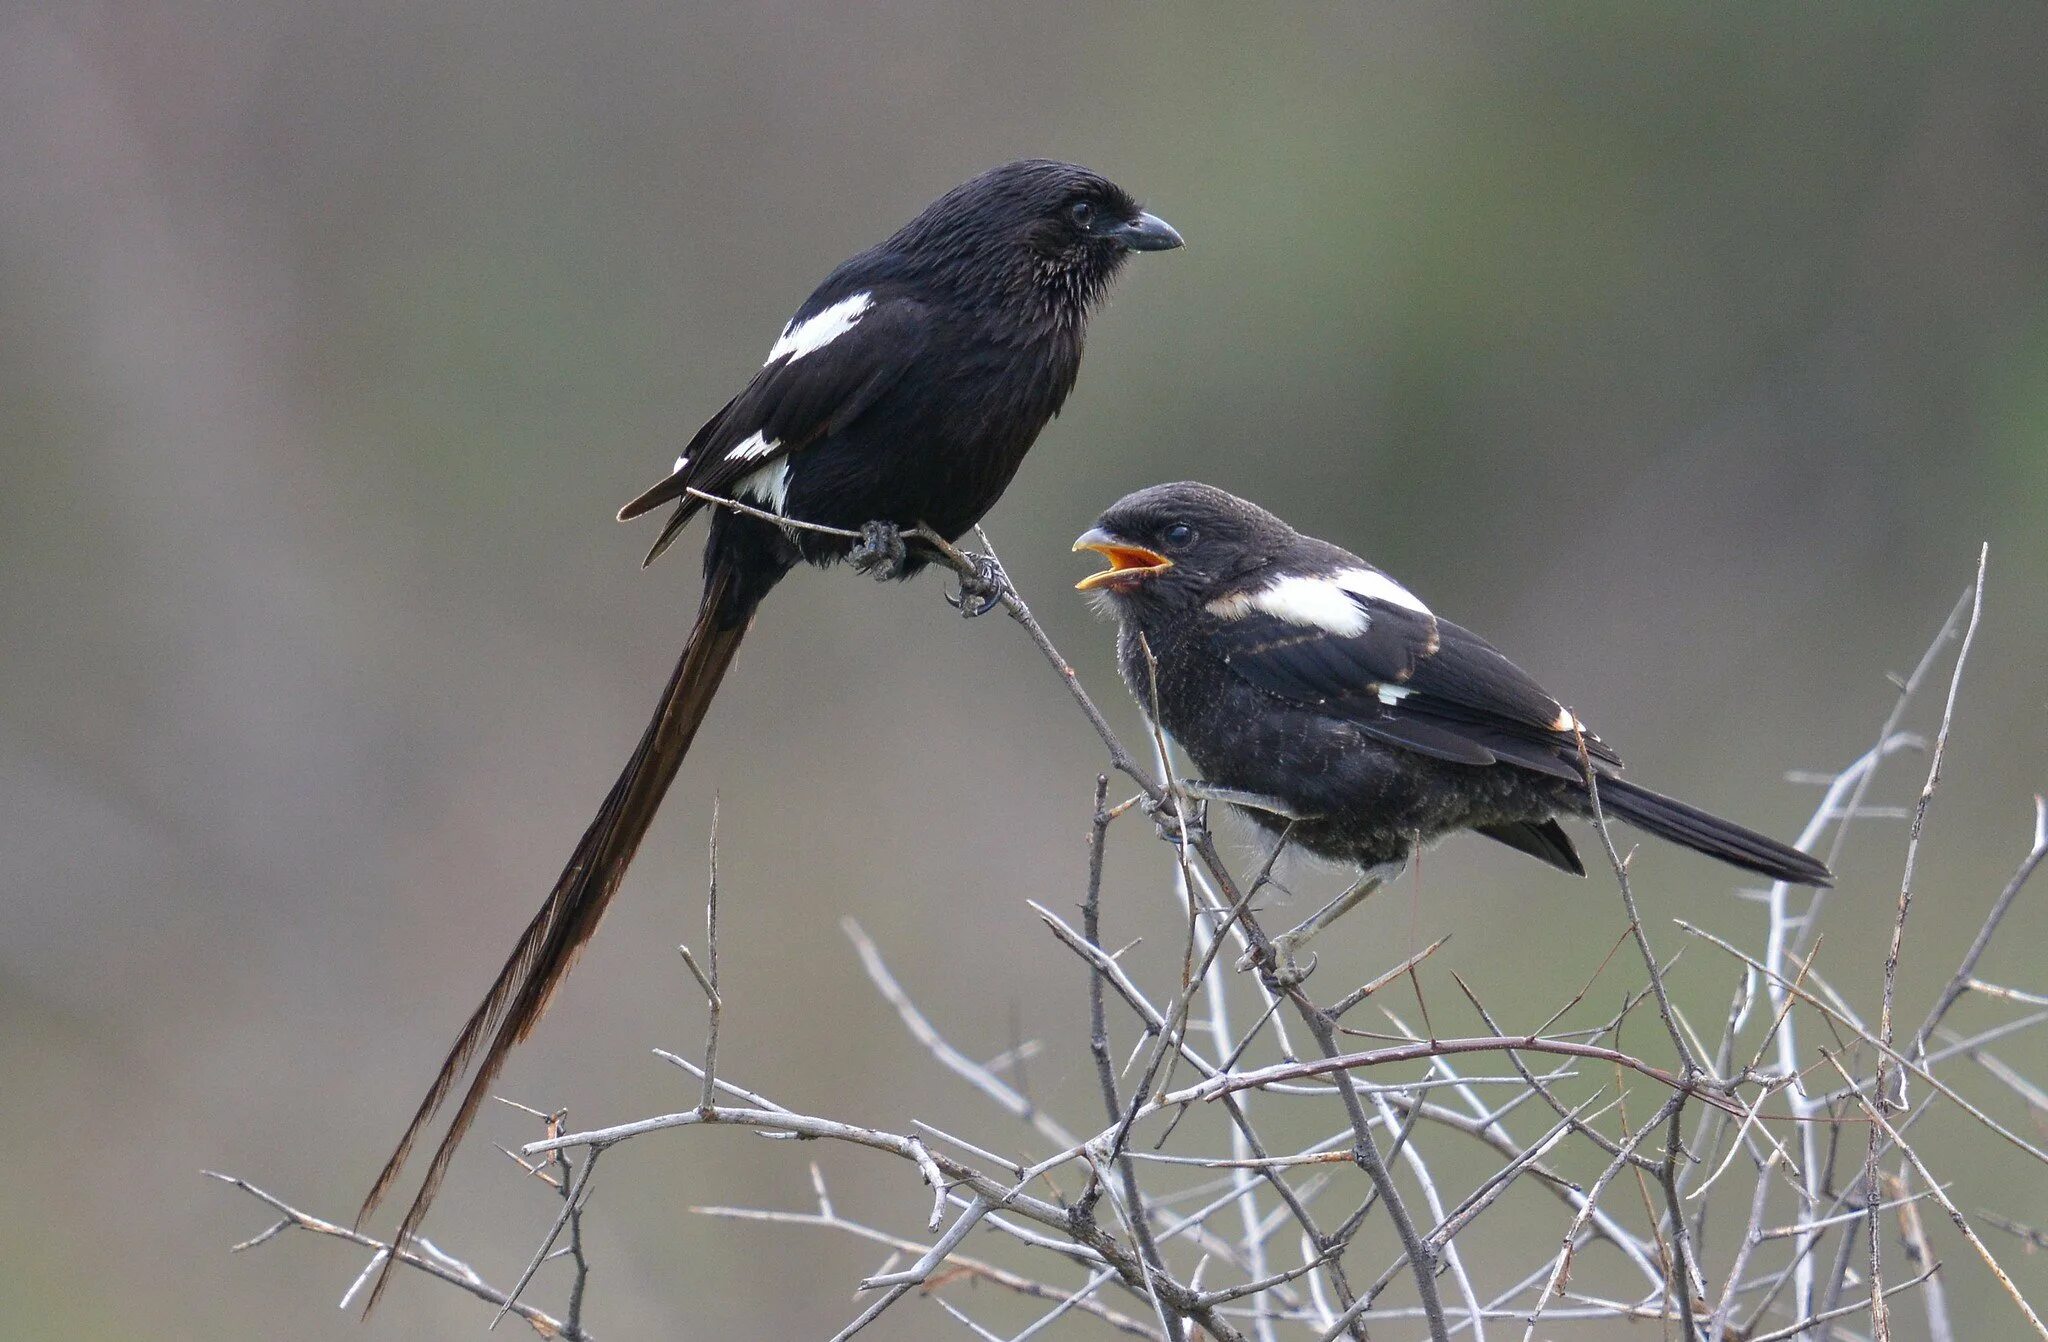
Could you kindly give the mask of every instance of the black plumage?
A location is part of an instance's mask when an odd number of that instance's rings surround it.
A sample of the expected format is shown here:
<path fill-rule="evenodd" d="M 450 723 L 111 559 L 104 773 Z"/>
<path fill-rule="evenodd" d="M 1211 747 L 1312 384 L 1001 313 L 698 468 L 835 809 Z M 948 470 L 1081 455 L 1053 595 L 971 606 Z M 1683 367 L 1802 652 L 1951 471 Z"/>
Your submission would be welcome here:
<path fill-rule="evenodd" d="M 1131 253 L 1179 247 L 1180 236 L 1108 179 L 1071 164 L 1031 159 L 1000 166 L 946 193 L 890 238 L 840 265 L 797 310 L 752 381 L 692 437 L 673 473 L 620 510 L 624 520 L 672 503 L 675 509 L 647 557 L 651 563 L 706 503 L 691 490 L 741 501 L 791 519 L 865 532 L 860 544 L 718 508 L 710 520 L 703 595 L 689 641 L 643 738 L 482 1004 L 473 1013 L 361 1210 L 365 1218 L 387 1192 L 421 1132 L 476 1058 L 474 1073 L 398 1235 L 416 1231 L 455 1151 L 510 1047 L 530 1032 L 576 953 L 592 934 L 676 772 L 761 600 L 798 562 L 830 563 L 849 556 L 884 577 L 908 576 L 926 562 L 894 533 L 923 523 L 952 540 L 970 529 L 997 500 L 1047 421 L 1057 413 L 1077 379 L 1087 318 Z"/>
<path fill-rule="evenodd" d="M 1266 510 L 1206 484 L 1178 483 L 1141 490 L 1115 503 L 1075 545 L 1107 556 L 1111 566 L 1079 584 L 1100 592 L 1119 625 L 1119 668 L 1135 696 L 1187 753 L 1210 787 L 1263 800 L 1239 808 L 1270 833 L 1292 824 L 1293 840 L 1318 855 L 1368 868 L 1404 862 L 1416 846 L 1468 828 L 1573 874 L 1584 867 L 1557 818 L 1592 814 L 1583 766 L 1592 764 L 1605 813 L 1736 867 L 1776 879 L 1818 886 L 1831 882 L 1826 866 L 1802 852 L 1619 777 L 1620 757 L 1523 671 L 1478 636 L 1436 615 L 1396 581 L 1340 547 L 1299 533 Z"/>

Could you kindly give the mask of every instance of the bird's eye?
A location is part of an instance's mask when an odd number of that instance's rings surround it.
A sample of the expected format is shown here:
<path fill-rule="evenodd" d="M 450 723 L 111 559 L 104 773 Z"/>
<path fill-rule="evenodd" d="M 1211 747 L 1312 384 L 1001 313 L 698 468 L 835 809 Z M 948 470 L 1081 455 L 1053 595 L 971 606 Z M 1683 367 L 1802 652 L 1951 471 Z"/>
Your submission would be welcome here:
<path fill-rule="evenodd" d="M 1068 208 L 1068 214 L 1076 225 L 1085 228 L 1091 224 L 1096 210 L 1091 202 L 1085 199 L 1073 202 Z"/>
<path fill-rule="evenodd" d="M 1184 545 L 1194 537 L 1194 530 L 1189 524 L 1179 523 L 1168 527 L 1163 534 L 1163 539 L 1168 543 L 1174 545 Z"/>

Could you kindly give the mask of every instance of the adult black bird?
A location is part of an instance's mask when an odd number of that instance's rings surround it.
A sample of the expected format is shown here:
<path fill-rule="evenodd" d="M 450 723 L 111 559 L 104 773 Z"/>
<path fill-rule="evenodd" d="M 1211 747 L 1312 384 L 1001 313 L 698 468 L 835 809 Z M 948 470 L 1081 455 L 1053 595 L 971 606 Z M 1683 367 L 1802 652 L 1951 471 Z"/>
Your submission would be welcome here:
<path fill-rule="evenodd" d="M 389 1189 L 420 1134 L 476 1056 L 478 1065 L 398 1235 L 415 1232 L 507 1051 L 532 1029 L 575 954 L 593 932 L 682 761 L 760 601 L 801 560 L 825 565 L 846 557 L 883 577 L 907 577 L 927 562 L 897 534 L 922 522 L 950 540 L 968 531 L 994 504 L 1076 381 L 1087 318 L 1131 253 L 1180 247 L 1181 236 L 1106 178 L 1073 164 L 1027 159 L 998 167 L 949 191 L 887 240 L 843 263 L 806 299 L 773 343 L 762 369 L 688 443 L 672 474 L 620 510 L 622 520 L 676 504 L 646 560 L 651 563 L 713 495 L 790 518 L 864 533 L 857 543 L 718 508 L 710 519 L 703 596 L 689 639 L 641 741 L 486 996 L 467 1023 L 359 1213 L 366 1218 Z"/>
<path fill-rule="evenodd" d="M 1591 817 L 1592 806 L 1578 748 L 1582 737 L 1604 812 L 1685 847 L 1775 880 L 1830 885 L 1828 868 L 1803 852 L 1619 777 L 1620 757 L 1534 680 L 1481 638 L 1437 615 L 1400 583 L 1341 547 L 1302 534 L 1259 506 L 1202 483 L 1174 483 L 1140 490 L 1115 503 L 1074 546 L 1104 555 L 1111 566 L 1077 584 L 1100 593 L 1118 623 L 1119 668 L 1132 693 L 1204 774 L 1199 784 L 1274 834 L 1292 824 L 1292 840 L 1315 854 L 1371 871 L 1404 863 L 1417 846 L 1467 828 L 1577 876 L 1585 870 L 1557 816 Z"/>

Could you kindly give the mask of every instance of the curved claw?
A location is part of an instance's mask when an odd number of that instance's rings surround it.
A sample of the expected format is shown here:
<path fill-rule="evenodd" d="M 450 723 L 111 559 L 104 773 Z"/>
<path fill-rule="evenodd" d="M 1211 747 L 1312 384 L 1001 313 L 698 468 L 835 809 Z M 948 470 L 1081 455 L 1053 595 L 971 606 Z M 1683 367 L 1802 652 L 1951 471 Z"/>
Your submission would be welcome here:
<path fill-rule="evenodd" d="M 988 613 L 1001 603 L 1008 590 L 1007 576 L 993 556 L 985 554 L 970 554 L 976 570 L 974 577 L 961 575 L 957 594 L 946 594 L 945 599 L 967 619 L 977 618 Z"/>

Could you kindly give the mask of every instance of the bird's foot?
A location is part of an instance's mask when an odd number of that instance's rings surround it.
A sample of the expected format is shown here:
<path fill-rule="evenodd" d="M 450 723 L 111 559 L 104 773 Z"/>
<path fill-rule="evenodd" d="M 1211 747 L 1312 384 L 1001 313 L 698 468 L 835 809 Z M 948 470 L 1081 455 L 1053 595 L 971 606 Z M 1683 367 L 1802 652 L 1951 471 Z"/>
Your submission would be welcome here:
<path fill-rule="evenodd" d="M 1274 988 L 1283 990 L 1301 983 L 1314 971 L 1318 958 L 1311 952 L 1305 964 L 1296 956 L 1306 938 L 1298 937 L 1290 932 L 1273 937 L 1262 952 L 1257 948 L 1246 951 L 1235 966 L 1239 972 L 1258 968 Z"/>
<path fill-rule="evenodd" d="M 967 619 L 977 618 L 994 609 L 1010 591 L 1007 575 L 998 560 L 992 554 L 970 553 L 965 557 L 975 566 L 973 575 L 961 575 L 957 594 L 948 594 L 945 599 Z"/>
<path fill-rule="evenodd" d="M 861 529 L 861 539 L 850 550 L 848 558 L 856 570 L 871 575 L 879 581 L 888 581 L 904 576 L 908 552 L 900 527 L 890 522 L 877 520 L 866 523 Z"/>
<path fill-rule="evenodd" d="M 1191 844 L 1197 843 L 1208 833 L 1207 816 L 1208 799 L 1201 794 L 1183 787 L 1174 794 L 1161 800 L 1148 800 L 1143 803 L 1144 810 L 1151 815 L 1159 838 L 1178 847 L 1184 842 Z"/>
<path fill-rule="evenodd" d="M 1267 990 L 1277 996 L 1307 980 L 1317 967 L 1318 959 L 1312 952 L 1304 963 L 1295 956 L 1296 944 L 1285 937 L 1278 937 L 1248 949 L 1238 960 L 1235 967 L 1240 972 L 1256 970 Z"/>

